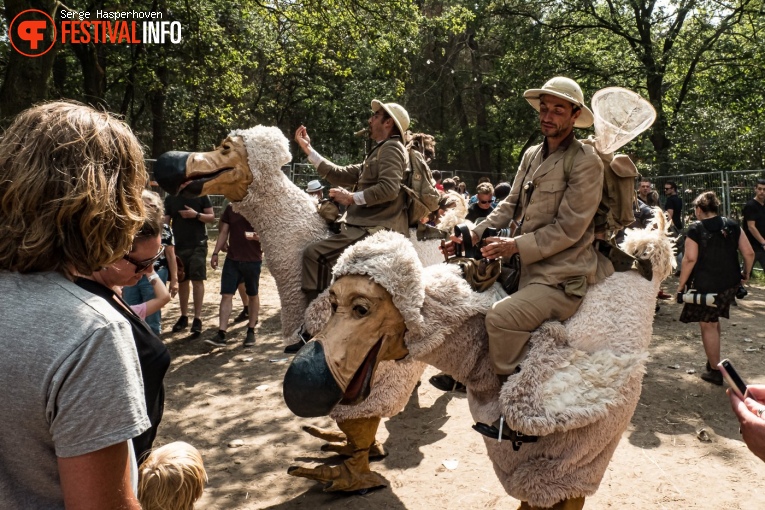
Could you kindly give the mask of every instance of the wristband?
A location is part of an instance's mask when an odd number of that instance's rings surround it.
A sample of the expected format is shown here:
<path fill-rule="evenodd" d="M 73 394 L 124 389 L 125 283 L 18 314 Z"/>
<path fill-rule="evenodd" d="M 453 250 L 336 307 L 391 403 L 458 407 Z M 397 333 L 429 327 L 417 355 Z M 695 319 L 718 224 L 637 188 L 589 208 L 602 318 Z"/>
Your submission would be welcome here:
<path fill-rule="evenodd" d="M 155 273 L 152 274 L 147 277 L 147 278 L 150 283 L 154 281 L 155 280 L 159 279 L 159 276 Z"/>
<path fill-rule="evenodd" d="M 199 212 L 197 212 L 196 215 L 195 219 L 197 219 L 197 221 L 200 217 L 201 213 Z"/>
<path fill-rule="evenodd" d="M 218 256 L 218 252 L 214 252 L 213 251 L 212 256 Z"/>

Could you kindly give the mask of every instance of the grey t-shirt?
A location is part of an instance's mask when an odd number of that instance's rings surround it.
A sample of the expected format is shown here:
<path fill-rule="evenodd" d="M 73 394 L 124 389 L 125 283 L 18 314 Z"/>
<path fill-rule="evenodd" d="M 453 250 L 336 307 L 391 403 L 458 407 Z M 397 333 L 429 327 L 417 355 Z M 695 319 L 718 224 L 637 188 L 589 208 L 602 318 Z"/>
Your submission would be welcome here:
<path fill-rule="evenodd" d="M 0 270 L 0 430 L 0 508 L 64 508 L 58 472 L 57 457 L 74 457 L 105 448 L 137 436 L 150 426 L 145 407 L 139 363 L 129 324 L 104 300 L 80 288 L 58 273 L 22 274 Z"/>

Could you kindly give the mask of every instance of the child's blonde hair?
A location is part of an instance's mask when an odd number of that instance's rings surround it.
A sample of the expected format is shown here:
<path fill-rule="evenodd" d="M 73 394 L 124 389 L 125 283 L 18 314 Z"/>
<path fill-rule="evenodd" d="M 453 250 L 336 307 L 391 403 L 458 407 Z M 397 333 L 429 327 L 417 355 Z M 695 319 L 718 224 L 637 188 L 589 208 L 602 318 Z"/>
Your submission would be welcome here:
<path fill-rule="evenodd" d="M 202 458 L 198 450 L 187 443 L 178 441 L 168 444 L 152 451 L 139 468 L 138 498 L 144 510 L 192 510 L 196 501 L 202 496 L 207 477 Z"/>

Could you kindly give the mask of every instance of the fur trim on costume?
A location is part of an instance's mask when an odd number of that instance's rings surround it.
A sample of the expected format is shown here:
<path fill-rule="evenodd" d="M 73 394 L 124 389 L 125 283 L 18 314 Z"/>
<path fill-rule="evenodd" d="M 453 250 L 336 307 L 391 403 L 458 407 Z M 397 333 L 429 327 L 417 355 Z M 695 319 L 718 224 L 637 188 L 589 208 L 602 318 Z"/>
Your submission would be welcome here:
<path fill-rule="evenodd" d="M 654 217 L 644 229 L 626 229 L 625 238 L 621 245 L 622 250 L 640 259 L 651 259 L 654 281 L 659 283 L 671 274 L 676 265 L 674 254 L 675 250 L 675 238 L 669 237 L 669 225 L 665 218 L 664 213 L 657 207 L 653 207 Z M 663 233 L 664 242 L 657 242 L 655 230 Z"/>
<path fill-rule="evenodd" d="M 618 354 L 606 349 L 597 351 L 591 354 L 569 347 L 565 328 L 558 323 L 547 322 L 532 334 L 533 346 L 523 363 L 521 372 L 510 377 L 500 393 L 500 401 L 509 427 L 526 434 L 542 436 L 585 426 L 605 418 L 611 408 L 623 404 L 625 396 L 620 392 L 630 378 L 644 372 L 644 362 L 647 357 L 645 352 Z"/>
<path fill-rule="evenodd" d="M 455 207 L 447 209 L 444 215 L 440 218 L 436 227 L 440 230 L 452 234 L 455 226 L 466 222 L 472 230 L 473 224 L 465 219 L 468 212 L 468 207 L 467 202 L 462 195 L 454 191 L 449 191 L 448 193 L 450 197 L 454 197 L 456 205 Z"/>

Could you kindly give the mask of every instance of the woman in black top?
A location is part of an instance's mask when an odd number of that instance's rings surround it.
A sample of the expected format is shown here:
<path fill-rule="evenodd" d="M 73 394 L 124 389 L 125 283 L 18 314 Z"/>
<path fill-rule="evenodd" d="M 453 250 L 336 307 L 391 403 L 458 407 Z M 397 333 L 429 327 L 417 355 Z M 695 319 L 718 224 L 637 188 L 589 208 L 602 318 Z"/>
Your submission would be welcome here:
<path fill-rule="evenodd" d="M 690 289 L 707 294 L 716 293 L 715 306 L 686 303 L 679 318 L 682 323 L 700 322 L 702 340 L 707 358 L 706 372 L 701 375 L 702 380 L 718 385 L 722 385 L 722 377 L 717 367 L 720 360 L 720 317 L 729 318 L 729 308 L 742 281 L 747 281 L 753 264 L 754 254 L 751 245 L 737 223 L 726 218 L 718 216 L 719 201 L 714 192 L 709 191 L 701 194 L 694 201 L 695 216 L 699 219 L 689 227 L 685 244 L 685 254 L 679 279 L 678 296 Z M 738 258 L 739 251 L 744 259 L 745 271 L 741 273 Z"/>
<path fill-rule="evenodd" d="M 149 453 L 163 415 L 164 405 L 164 393 L 163 380 L 170 363 L 170 355 L 163 342 L 115 291 L 122 286 L 135 285 L 145 273 L 153 279 L 158 278 L 153 269 L 154 264 L 165 249 L 161 243 L 162 212 L 145 204 L 146 208 L 146 218 L 143 226 L 135 237 L 131 251 L 120 260 L 87 277 L 78 278 L 75 283 L 84 289 L 103 298 L 129 321 L 131 326 L 142 374 L 147 413 L 152 427 L 132 440 L 138 464 Z"/>

